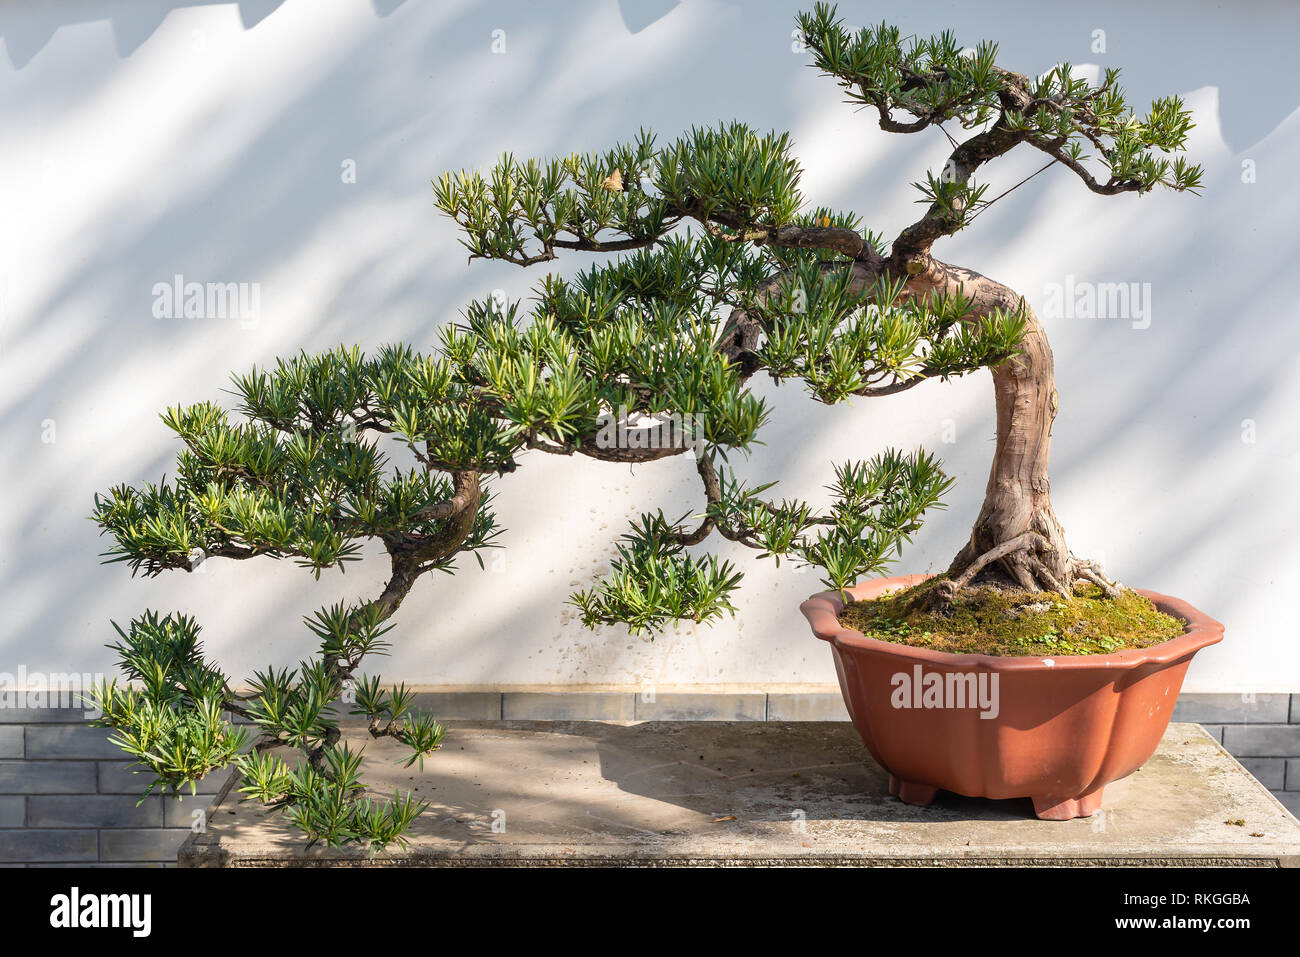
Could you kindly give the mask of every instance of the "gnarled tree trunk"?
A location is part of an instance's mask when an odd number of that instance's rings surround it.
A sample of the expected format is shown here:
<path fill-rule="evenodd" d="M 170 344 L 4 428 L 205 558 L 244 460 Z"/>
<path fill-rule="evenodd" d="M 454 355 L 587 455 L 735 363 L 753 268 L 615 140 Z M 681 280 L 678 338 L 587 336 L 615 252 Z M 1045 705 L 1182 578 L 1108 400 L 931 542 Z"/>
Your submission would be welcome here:
<path fill-rule="evenodd" d="M 1041 536 L 1041 541 L 1028 539 L 1038 547 L 1014 550 L 992 563 L 1024 588 L 1058 590 L 1071 587 L 1073 581 L 1063 529 L 1052 508 L 1048 472 L 1051 430 L 1058 406 L 1053 374 L 1053 357 L 1042 326 L 1029 310 L 1022 354 L 993 369 L 997 426 L 995 450 L 983 504 L 967 543 L 954 560 L 949 572 L 959 576 L 983 555 L 1030 532 Z"/>
<path fill-rule="evenodd" d="M 906 280 L 906 292 L 914 296 L 963 294 L 973 305 L 971 320 L 979 320 L 998 310 L 1022 315 L 1026 327 L 1019 353 L 992 370 L 996 405 L 996 443 L 985 498 L 968 540 L 948 568 L 948 582 L 929 592 L 936 607 L 944 607 L 959 588 L 974 583 L 1052 592 L 1071 597 L 1078 582 L 1094 583 L 1110 596 L 1120 591 L 1094 562 L 1074 557 L 1067 547 L 1064 529 L 1051 506 L 1049 471 L 1051 429 L 1059 406 L 1053 371 L 1053 357 L 1044 329 L 1023 298 L 1012 289 L 973 270 L 941 262 L 925 252 L 917 254 L 899 250 L 885 258 L 864 245 L 856 252 L 852 287 L 863 292 L 882 278 Z M 756 367 L 751 355 L 763 333 L 758 319 L 737 308 L 729 318 L 718 346 L 748 377 Z"/>
<path fill-rule="evenodd" d="M 1069 597 L 1078 581 L 1093 582 L 1112 594 L 1115 588 L 1093 563 L 1072 557 L 1066 544 L 1064 529 L 1052 508 L 1048 473 L 1051 431 L 1058 407 L 1053 371 L 1053 356 L 1042 324 L 1014 290 L 976 272 L 930 260 L 930 268 L 908 281 L 912 293 L 955 292 L 958 288 L 973 301 L 980 317 L 998 308 L 1010 312 L 1021 308 L 1026 327 L 1020 353 L 992 370 L 996 405 L 996 444 L 983 504 L 968 540 L 947 570 L 953 583 L 946 591 L 947 597 L 970 581 L 1015 586 L 1034 591 L 1053 591 Z"/>

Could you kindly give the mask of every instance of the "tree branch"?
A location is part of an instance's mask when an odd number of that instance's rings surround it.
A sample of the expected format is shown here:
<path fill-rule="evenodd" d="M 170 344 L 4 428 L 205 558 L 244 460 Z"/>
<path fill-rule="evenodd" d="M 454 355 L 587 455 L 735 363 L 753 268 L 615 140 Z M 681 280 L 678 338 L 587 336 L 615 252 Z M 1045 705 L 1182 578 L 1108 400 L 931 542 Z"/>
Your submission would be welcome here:
<path fill-rule="evenodd" d="M 1139 190 L 1143 187 L 1140 182 L 1129 180 L 1118 180 L 1113 177 L 1105 182 L 1100 182 L 1079 162 L 1061 149 L 1060 139 L 1046 142 L 1030 138 L 1026 141 L 1055 160 L 1076 174 L 1092 192 L 1102 195 L 1112 195 Z"/>
<path fill-rule="evenodd" d="M 452 473 L 453 494 L 451 498 L 438 503 L 426 506 L 418 511 L 412 519 L 417 522 L 445 520 L 457 515 L 469 508 L 477 509 L 481 493 L 478 471 L 459 470 Z"/>

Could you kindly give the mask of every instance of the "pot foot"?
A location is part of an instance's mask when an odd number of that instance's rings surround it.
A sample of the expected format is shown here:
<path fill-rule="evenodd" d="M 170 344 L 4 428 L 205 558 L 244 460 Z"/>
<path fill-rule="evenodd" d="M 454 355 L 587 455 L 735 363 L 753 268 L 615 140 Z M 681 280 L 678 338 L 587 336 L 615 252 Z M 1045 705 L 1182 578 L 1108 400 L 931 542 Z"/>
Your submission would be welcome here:
<path fill-rule="evenodd" d="M 1041 820 L 1062 821 L 1082 817 L 1089 817 L 1101 807 L 1103 789 L 1099 788 L 1091 793 L 1079 797 L 1062 800 L 1055 798 L 1045 798 L 1033 797 L 1033 801 L 1036 815 Z"/>
<path fill-rule="evenodd" d="M 904 780 L 891 774 L 889 782 L 889 792 L 905 803 L 920 806 L 925 806 L 931 803 L 939 790 L 937 787 Z"/>

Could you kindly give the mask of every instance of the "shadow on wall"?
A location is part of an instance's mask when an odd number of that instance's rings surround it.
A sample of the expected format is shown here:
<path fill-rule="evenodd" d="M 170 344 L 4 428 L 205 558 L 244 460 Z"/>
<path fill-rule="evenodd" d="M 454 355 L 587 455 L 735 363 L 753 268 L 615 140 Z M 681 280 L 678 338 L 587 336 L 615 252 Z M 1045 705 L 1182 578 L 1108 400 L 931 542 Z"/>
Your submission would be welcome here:
<path fill-rule="evenodd" d="M 624 24 L 630 33 L 637 34 L 670 13 L 682 0 L 618 0 L 618 7 Z"/>
<path fill-rule="evenodd" d="M 216 0 L 192 0 L 188 2 L 136 0 L 129 9 L 105 10 L 106 4 L 97 0 L 82 0 L 84 2 L 42 6 L 36 13 L 6 27 L 2 35 L 10 61 L 18 69 L 25 67 L 61 27 L 105 20 L 112 24 L 116 51 L 120 57 L 128 57 L 153 35 L 170 11 L 184 7 L 229 5 L 237 8 L 243 29 L 252 29 L 283 5 L 287 0 L 237 0 L 229 4 Z M 679 4 L 680 0 L 617 0 L 620 15 L 628 31 L 634 35 L 661 19 Z M 387 17 L 407 0 L 369 0 L 376 16 Z"/>
<path fill-rule="evenodd" d="M 8 256 L 2 356 L 16 374 L 0 385 L 0 433 L 7 449 L 30 449 L 46 419 L 59 423 L 59 442 L 3 465 L 11 506 L 1 521 L 0 593 L 9 611 L 3 647 L 35 668 L 85 660 L 104 668 L 104 622 L 150 607 L 208 608 L 210 642 L 239 661 L 296 660 L 275 645 L 302 613 L 373 585 L 368 573 L 318 585 L 291 569 L 249 568 L 221 577 L 242 595 L 238 608 L 213 596 L 195 600 L 196 582 L 179 575 L 128 587 L 121 569 L 95 565 L 100 543 L 84 518 L 92 493 L 119 482 L 156 481 L 175 452 L 153 415 L 166 404 L 216 397 L 231 370 L 343 341 L 432 343 L 431 329 L 495 287 L 523 296 L 542 274 L 479 261 L 467 269 L 451 225 L 433 211 L 427 179 L 441 170 L 484 166 L 505 149 L 526 155 L 599 148 L 649 125 L 667 139 L 689 125 L 739 117 L 757 127 L 792 128 L 800 145 L 830 129 L 832 149 L 803 156 L 811 177 L 833 184 L 809 199 L 853 208 L 888 236 L 915 213 L 907 186 L 945 155 L 940 140 L 884 136 L 789 51 L 796 3 L 752 8 L 700 0 L 592 0 L 556 17 L 539 4 L 405 4 L 400 0 L 320 7 L 298 0 L 231 3 L 94 2 L 6 5 L 0 31 L 12 70 L 0 69 L 0 112 L 19 157 L 19 174 L 0 189 L 23 229 Z M 1034 301 L 1042 283 L 1068 271 L 1108 278 L 1127 263 L 1169 296 L 1168 317 L 1146 340 L 1047 321 L 1057 349 L 1063 409 L 1057 430 L 1057 507 L 1072 526 L 1061 500 L 1108 493 L 1073 481 L 1154 423 L 1171 464 L 1213 452 L 1243 413 L 1270 401 L 1300 343 L 1300 324 L 1276 321 L 1290 306 L 1268 288 L 1297 250 L 1284 213 L 1295 195 L 1264 184 L 1243 198 L 1234 156 L 1268 139 L 1300 101 L 1288 64 L 1300 11 L 1260 1 L 1217 11 L 1169 1 L 1135 7 L 1114 1 L 1032 18 L 1022 2 L 872 10 L 917 33 L 952 27 L 964 42 L 998 38 L 1005 62 L 1030 73 L 1049 68 L 1053 51 L 1079 63 L 1122 64 L 1133 100 L 1217 87 L 1218 113 L 1197 118 L 1224 139 L 1204 199 L 1099 200 L 1065 173 L 1017 191 L 941 254 L 1006 279 Z M 831 458 L 867 455 L 886 440 L 916 445 L 916 425 L 949 413 L 962 419 L 962 443 L 940 449 L 960 483 L 949 510 L 928 524 L 907 569 L 947 564 L 977 507 L 991 450 L 992 406 L 983 377 L 977 387 L 936 385 L 877 404 L 814 410 L 790 388 L 771 392 L 777 416 L 746 470 L 759 480 L 787 476 L 786 492 L 816 497 Z M 565 538 L 574 552 L 607 554 L 623 514 L 691 506 L 695 495 L 676 467 L 627 471 L 561 462 L 551 481 L 575 474 L 629 486 L 623 498 L 558 518 L 527 501 L 538 491 L 516 478 L 500 486 L 508 544 L 553 538 L 556 521 L 576 523 Z M 420 680 L 492 681 L 518 648 L 502 637 L 483 643 L 479 608 L 501 588 L 491 575 L 473 572 L 459 588 L 425 586 L 408 615 L 436 622 L 437 674 L 415 674 L 428 643 L 388 666 Z M 151 315 L 153 285 L 178 274 L 261 284 L 260 324 L 160 322 Z M 565 678 L 556 647 L 576 642 L 560 611 L 571 577 L 536 573 L 509 601 L 491 604 L 494 623 L 529 622 L 528 644 L 546 646 L 540 667 Z M 1162 591 L 1161 568 L 1224 527 L 1212 508 L 1141 551 L 1130 577 Z M 792 601 L 783 619 L 754 622 L 745 640 L 777 652 L 786 635 L 805 636 Z M 1250 231 L 1252 242 L 1215 250 L 1217 278 L 1187 264 L 1206 260 L 1206 237 Z M 1212 501 L 1262 493 L 1248 468 Z M 1211 371 L 1227 352 L 1253 371 L 1221 383 Z M 203 54 L 184 52 L 196 23 L 209 34 Z M 626 642 L 612 641 L 603 666 L 616 675 Z M 117 41 L 113 63 L 94 24 L 107 21 Z M 505 30 L 510 56 L 490 53 L 493 30 Z M 1268 528 L 1268 548 L 1291 548 L 1277 527 Z M 348 159 L 361 171 L 354 186 L 339 177 Z M 1241 285 L 1261 290 L 1257 302 L 1239 302 Z M 556 266 L 565 273 L 592 260 L 576 256 Z M 1115 392 L 1108 403 L 1091 394 L 1096 382 Z M 1244 329 L 1265 346 L 1247 355 Z M 828 453 L 803 468 L 807 448 Z M 1171 384 L 1146 397 L 1147 381 Z M 168 76 L 186 95 L 168 96 Z M 765 600 L 747 588 L 741 602 Z"/>
<path fill-rule="evenodd" d="M 30 4 L 34 9 L 6 17 L 2 34 L 9 59 L 15 68 L 22 69 L 45 47 L 60 28 L 107 20 L 111 24 L 117 55 L 126 59 L 154 34 L 168 14 L 177 9 L 213 5 L 211 0 L 144 0 L 128 4 L 108 4 L 91 0 L 72 2 Z M 224 4 L 238 9 L 241 24 L 246 30 L 255 27 L 283 4 L 286 0 L 240 0 L 236 3 Z"/>
<path fill-rule="evenodd" d="M 1292 33 L 1280 23 L 1257 32 L 1236 34 L 1206 29 L 1197 9 L 1177 0 L 1147 3 L 1138 11 L 1117 3 L 1054 9 L 1049 16 L 1018 16 L 1034 8 L 1016 0 L 1004 0 L 973 11 L 956 4 L 938 4 L 918 14 L 906 10 L 872 11 L 921 34 L 942 28 L 930 24 L 961 24 L 960 37 L 972 43 L 982 37 L 981 24 L 998 25 L 996 36 L 1006 60 L 1025 70 L 1044 70 L 1056 61 L 1042 61 L 1043 52 L 1059 48 L 1063 37 L 1072 48 L 1076 37 L 1091 36 L 1090 53 L 1098 42 L 1106 44 L 1102 51 L 1122 63 L 1137 65 L 1129 50 L 1148 56 L 1158 43 L 1161 69 L 1141 71 L 1153 81 L 1149 94 L 1145 84 L 1129 86 L 1139 101 L 1167 90 L 1188 90 L 1211 84 L 1220 90 L 1225 140 L 1234 152 L 1260 139 L 1295 108 L 1296 82 L 1289 58 Z M 129 2 L 80 1 L 30 5 L 31 10 L 9 11 L 0 20 L 0 34 L 10 61 L 17 70 L 26 67 L 61 27 L 104 21 L 111 23 L 118 57 L 128 58 L 155 33 L 171 11 L 191 7 L 234 6 L 246 31 L 256 27 L 283 6 L 287 0 L 133 0 Z M 636 35 L 674 12 L 685 0 L 614 0 L 626 30 Z M 1232 14 L 1242 22 L 1291 21 L 1294 13 L 1283 0 L 1246 0 L 1234 4 Z M 407 0 L 368 0 L 376 17 L 388 17 Z M 851 20 L 855 13 L 852 3 L 840 4 L 842 15 Z M 564 28 L 567 15 L 549 15 L 557 27 Z M 790 5 L 790 21 L 795 10 L 811 7 L 811 2 Z M 1249 58 L 1249 69 L 1239 69 L 1236 57 Z M 1129 68 L 1129 82 L 1139 71 Z M 494 12 L 502 20 L 511 15 Z"/>
<path fill-rule="evenodd" d="M 254 28 L 283 5 L 287 0 L 240 0 L 224 3 L 219 0 L 138 0 L 128 3 L 105 3 L 100 0 L 33 4 L 34 10 L 6 20 L 2 34 L 9 59 L 15 68 L 22 69 L 46 46 L 57 30 L 66 26 L 102 21 L 111 22 L 117 55 L 127 58 L 152 36 L 170 12 L 181 8 L 211 6 L 232 6 L 237 8 L 241 25 L 245 30 Z M 407 0 L 369 0 L 376 16 L 387 17 Z"/>

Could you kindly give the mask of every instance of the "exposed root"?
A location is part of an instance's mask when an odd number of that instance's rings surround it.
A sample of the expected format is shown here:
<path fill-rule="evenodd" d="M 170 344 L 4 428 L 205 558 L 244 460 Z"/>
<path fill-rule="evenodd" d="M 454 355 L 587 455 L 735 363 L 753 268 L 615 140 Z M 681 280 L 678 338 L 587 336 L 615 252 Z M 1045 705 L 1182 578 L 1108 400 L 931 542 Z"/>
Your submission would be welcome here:
<path fill-rule="evenodd" d="M 955 591 L 964 587 L 982 570 L 990 564 L 1021 551 L 1039 550 L 1046 545 L 1046 540 L 1038 533 L 1030 531 L 998 544 L 978 557 L 956 578 L 951 581 Z"/>
<path fill-rule="evenodd" d="M 1050 585 L 1052 590 L 1068 599 L 1072 597 L 1072 593 L 1055 577 L 1047 566 L 1035 555 L 1030 555 L 1028 559 L 1035 574 Z"/>
<path fill-rule="evenodd" d="M 1017 552 L 1041 549 L 1047 541 L 1036 532 L 1029 531 L 998 544 L 973 560 L 957 577 L 941 582 L 928 592 L 926 602 L 927 610 L 941 612 L 948 608 L 958 592 L 969 584 L 974 577 L 988 566 Z M 1028 577 L 1022 566 L 1018 563 L 1011 566 L 1015 572 L 1023 572 Z M 1021 582 L 1022 586 L 1035 590 L 1032 585 L 1026 586 Z"/>
<path fill-rule="evenodd" d="M 1108 598 L 1119 598 L 1124 588 L 1121 582 L 1109 580 L 1099 565 L 1091 560 L 1075 558 L 1071 556 L 1071 567 L 1076 580 L 1089 582 L 1099 587 Z"/>
<path fill-rule="evenodd" d="M 1108 578 L 1098 564 L 1091 560 L 1069 556 L 1063 567 L 1049 559 L 1054 550 L 1048 538 L 1036 531 L 1027 531 L 998 544 L 976 557 L 954 577 L 940 582 L 926 594 L 925 605 L 927 611 L 946 613 L 959 591 L 975 584 L 1003 588 L 1013 585 L 1030 592 L 1053 592 L 1068 600 L 1074 597 L 1075 588 L 1084 583 L 1096 584 L 1108 598 L 1119 598 L 1125 586 Z"/>

